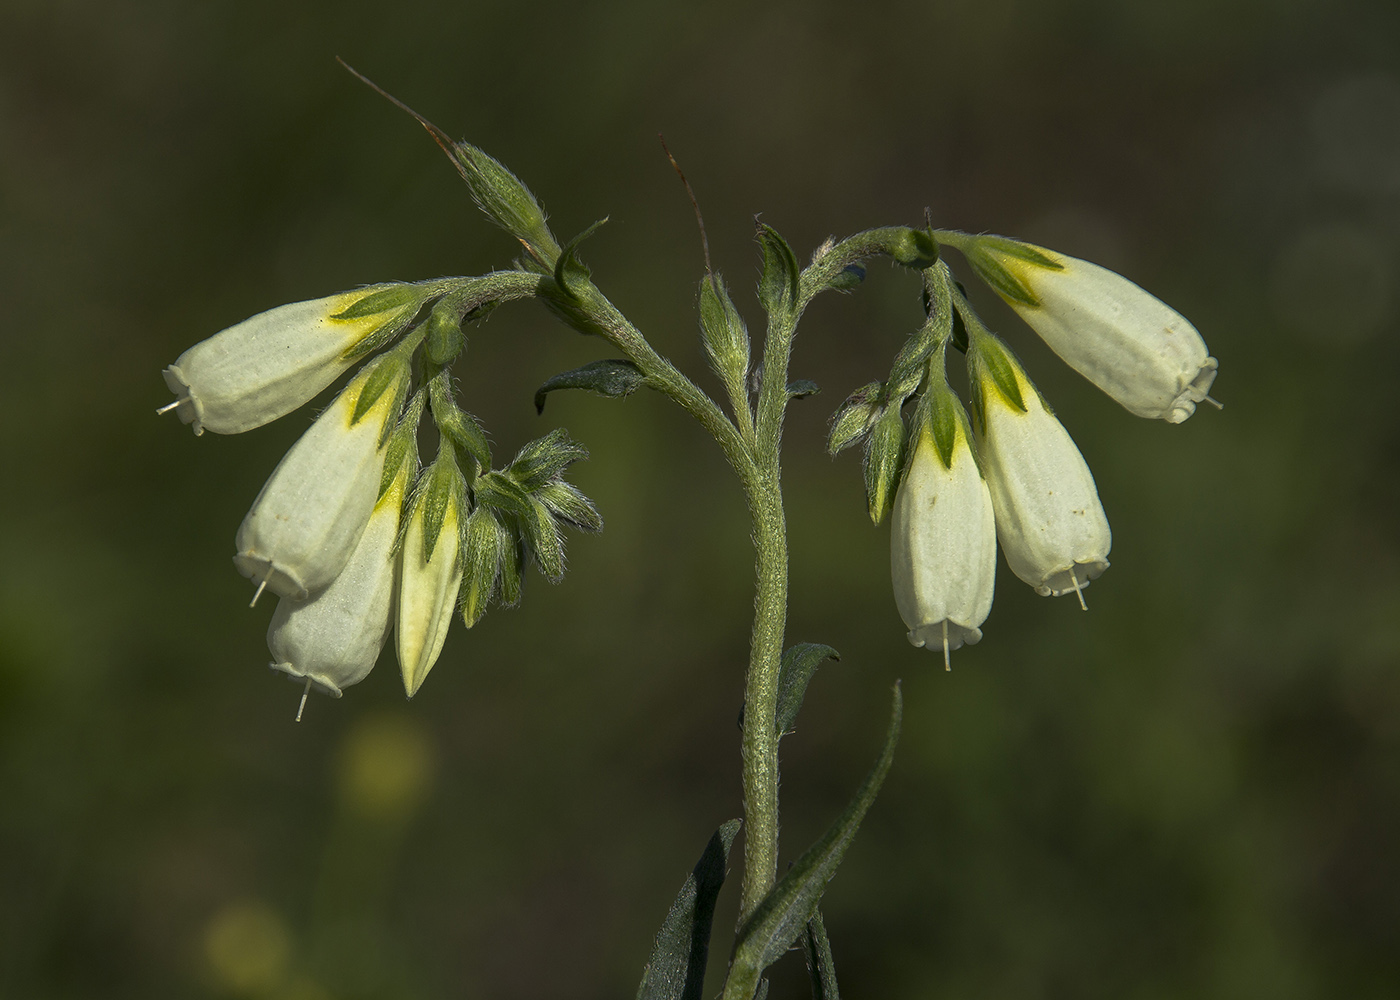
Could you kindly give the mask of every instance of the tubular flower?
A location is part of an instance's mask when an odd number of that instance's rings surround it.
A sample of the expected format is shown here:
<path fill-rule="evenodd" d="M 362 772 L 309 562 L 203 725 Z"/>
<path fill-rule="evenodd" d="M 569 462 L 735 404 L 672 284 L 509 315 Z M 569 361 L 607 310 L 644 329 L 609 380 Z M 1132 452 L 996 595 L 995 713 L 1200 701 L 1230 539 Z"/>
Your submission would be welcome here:
<path fill-rule="evenodd" d="M 269 666 L 297 678 L 303 678 L 331 696 L 339 698 L 343 688 L 363 680 L 373 668 L 390 630 L 396 568 L 395 547 L 410 472 L 409 465 L 401 462 L 398 472 L 375 505 L 368 522 L 345 567 L 326 588 L 303 602 L 281 597 L 268 631 L 268 646 L 275 660 Z"/>
<path fill-rule="evenodd" d="M 455 612 L 464 570 L 462 555 L 462 528 L 466 519 L 466 486 L 449 447 L 445 447 L 425 474 L 412 502 L 400 554 L 400 577 L 396 637 L 397 652 L 406 693 L 413 698 L 437 660 Z"/>
<path fill-rule="evenodd" d="M 410 285 L 386 285 L 282 306 L 260 313 L 189 348 L 162 375 L 177 400 L 160 411 L 172 410 L 199 435 L 206 429 L 221 434 L 235 434 L 264 425 L 301 407 L 358 361 L 356 349 L 368 336 L 387 328 L 391 335 L 411 317 L 422 295 Z"/>
<path fill-rule="evenodd" d="M 362 370 L 284 456 L 257 497 L 237 532 L 235 565 L 243 575 L 278 594 L 299 601 L 330 583 L 346 565 L 376 504 L 385 455 L 382 444 L 401 407 L 409 375 L 408 362 L 391 354 L 377 359 Z"/>
<path fill-rule="evenodd" d="M 919 410 L 913 454 L 895 498 L 891 528 L 891 565 L 895 600 L 912 645 L 934 649 L 942 647 L 947 667 L 949 651 L 981 640 L 981 626 L 992 606 L 996 555 L 996 530 L 991 496 L 973 454 L 966 415 L 952 392 L 945 387 L 933 390 Z"/>
<path fill-rule="evenodd" d="M 1217 362 L 1192 324 L 1164 303 L 1117 273 L 1092 263 L 999 236 L 965 237 L 962 246 L 972 266 L 1064 361 L 1137 416 L 1182 423 L 1208 395 L 1217 373 Z"/>
<path fill-rule="evenodd" d="M 974 402 L 978 415 L 978 450 L 990 488 L 998 538 L 1012 572 L 1044 597 L 1078 593 L 1109 566 L 1110 530 L 1092 476 L 1078 449 L 1008 350 L 987 333 L 976 330 L 968 355 Z"/>

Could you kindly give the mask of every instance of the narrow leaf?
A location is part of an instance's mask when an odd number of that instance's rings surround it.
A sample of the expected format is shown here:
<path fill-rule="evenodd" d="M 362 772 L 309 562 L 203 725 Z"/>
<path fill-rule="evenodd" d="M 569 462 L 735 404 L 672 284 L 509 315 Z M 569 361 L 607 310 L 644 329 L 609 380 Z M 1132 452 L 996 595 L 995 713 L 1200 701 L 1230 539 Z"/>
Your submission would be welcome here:
<path fill-rule="evenodd" d="M 820 393 L 820 387 L 815 381 L 803 379 L 790 382 L 787 387 L 787 392 L 790 398 L 796 399 Z"/>
<path fill-rule="evenodd" d="M 811 980 L 813 1000 L 839 1000 L 839 996 L 830 945 L 819 908 L 807 924 L 802 939 L 802 944 L 807 966 Z"/>
<path fill-rule="evenodd" d="M 578 297 L 570 285 L 573 280 L 587 282 L 591 276 L 589 270 L 576 256 L 577 247 L 608 221 L 606 217 L 595 222 L 581 233 L 568 242 L 561 252 L 555 265 L 553 275 L 557 284 L 572 297 Z"/>
<path fill-rule="evenodd" d="M 798 643 L 784 652 L 781 660 L 776 711 L 776 732 L 779 737 L 791 730 L 802 704 L 808 685 L 820 662 L 827 659 L 839 661 L 840 654 L 832 647 L 814 643 Z"/>
<path fill-rule="evenodd" d="M 584 389 L 609 398 L 625 397 L 646 384 L 646 377 L 632 362 L 620 359 L 608 359 L 591 362 L 579 368 L 554 376 L 541 385 L 535 394 L 534 403 L 538 412 L 542 413 L 548 393 L 562 389 Z"/>
<path fill-rule="evenodd" d="M 902 695 L 896 682 L 890 723 L 881 756 L 848 806 L 822 837 L 796 861 L 740 928 L 729 980 L 741 992 L 745 985 L 755 983 L 762 971 L 783 955 L 797 939 L 815 913 L 826 886 L 835 872 L 879 790 L 891 765 L 902 719 Z"/>
<path fill-rule="evenodd" d="M 728 855 L 742 821 L 735 819 L 724 824 L 711 838 L 698 862 L 671 907 L 656 938 L 654 948 L 638 989 L 637 1000 L 701 1000 L 715 902 L 727 873 Z"/>

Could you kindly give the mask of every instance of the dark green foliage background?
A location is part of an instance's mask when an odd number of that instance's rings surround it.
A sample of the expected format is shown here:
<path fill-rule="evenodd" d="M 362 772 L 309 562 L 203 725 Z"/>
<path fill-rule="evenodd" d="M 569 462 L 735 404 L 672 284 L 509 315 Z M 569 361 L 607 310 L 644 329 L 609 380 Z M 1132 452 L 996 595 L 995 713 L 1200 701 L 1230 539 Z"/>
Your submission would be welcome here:
<path fill-rule="evenodd" d="M 1037 597 L 1004 571 L 983 644 L 955 654 L 953 672 L 907 644 L 888 589 L 887 532 L 867 523 L 857 459 L 824 457 L 825 418 L 849 390 L 882 375 L 919 318 L 917 279 L 877 263 L 857 295 L 819 300 L 799 336 L 792 372 L 825 390 L 793 405 L 786 439 L 793 578 L 790 639 L 834 645 L 784 751 L 784 857 L 795 858 L 836 814 L 876 756 L 894 679 L 904 678 L 905 732 L 891 776 L 826 898 L 836 966 L 849 997 L 1375 999 L 1400 994 L 1400 327 L 1400 8 L 1388 0 L 1002 0 L 853 4 L 111 3 L 9 0 L 0 72 L 0 553 L 0 996 L 35 998 L 262 997 L 597 998 L 631 995 L 665 910 L 713 830 L 740 811 L 736 740 L 753 566 L 741 497 L 713 445 L 661 398 L 557 394 L 536 418 L 532 391 L 550 375 L 610 353 L 527 303 L 494 314 L 458 364 L 464 405 L 486 420 L 499 456 L 561 424 L 593 450 L 575 476 L 609 520 L 602 537 L 573 538 L 563 586 L 530 580 L 524 606 L 455 632 L 418 699 L 405 705 L 392 657 L 340 703 L 317 699 L 293 726 L 297 690 L 264 669 L 267 617 L 229 563 L 234 528 L 309 411 L 234 439 L 192 435 L 152 410 L 169 399 L 157 373 L 192 343 L 261 309 L 370 282 L 483 271 L 512 257 L 422 130 L 335 65 L 338 53 L 442 126 L 495 154 L 533 185 L 563 238 L 610 214 L 584 251 L 597 281 L 665 353 L 709 386 L 694 311 L 701 262 L 691 209 L 655 141 L 662 130 L 702 200 L 714 257 L 756 330 L 754 212 L 806 255 L 826 235 L 921 220 L 1024 237 L 1119 268 L 1191 317 L 1223 364 L 1217 394 L 1228 406 L 1175 427 L 1134 419 L 1062 366 L 1007 310 L 979 295 L 1089 458 L 1115 531 L 1114 568 L 1087 593 L 1092 611 Z M 422 795 L 375 813 L 346 791 L 347 747 L 427 747 Z M 241 987 L 207 958 L 211 927 L 252 905 L 284 952 Z M 733 886 L 721 898 L 710 990 L 716 990 L 734 914 Z M 774 968 L 774 998 L 804 996 L 806 976 L 796 955 Z"/>

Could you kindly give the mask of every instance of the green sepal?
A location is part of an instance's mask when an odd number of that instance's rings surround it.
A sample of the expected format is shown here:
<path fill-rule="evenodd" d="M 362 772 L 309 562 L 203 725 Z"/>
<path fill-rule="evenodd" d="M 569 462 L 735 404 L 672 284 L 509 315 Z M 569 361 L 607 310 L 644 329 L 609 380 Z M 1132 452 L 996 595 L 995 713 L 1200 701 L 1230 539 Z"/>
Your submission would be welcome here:
<path fill-rule="evenodd" d="M 401 309 L 411 304 L 416 306 L 421 304 L 424 296 L 421 290 L 414 285 L 406 283 L 398 283 L 390 285 L 377 287 L 340 312 L 329 317 L 334 320 L 353 320 Z"/>
<path fill-rule="evenodd" d="M 477 478 L 472 486 L 473 500 L 476 505 L 485 505 L 505 514 L 519 522 L 533 516 L 528 495 L 511 477 L 497 471 L 491 471 Z"/>
<path fill-rule="evenodd" d="M 442 447 L 433 463 L 420 478 L 420 495 L 415 499 L 415 503 L 422 503 L 424 511 L 423 532 L 423 562 L 429 562 L 443 528 L 449 505 L 455 504 L 460 511 L 465 510 L 466 485 L 454 457 L 453 448 Z"/>
<path fill-rule="evenodd" d="M 939 324 L 936 317 L 931 317 L 918 331 L 906 339 L 896 356 L 886 383 L 886 398 L 892 402 L 905 400 L 915 391 L 923 380 L 929 356 L 937 345 Z"/>
<path fill-rule="evenodd" d="M 710 839 L 702 855 L 676 897 L 655 939 L 655 943 L 636 995 L 637 1000 L 702 1000 L 705 969 L 716 901 L 726 876 L 729 854 L 742 821 L 735 819 L 724 824 Z"/>
<path fill-rule="evenodd" d="M 525 559 L 523 539 L 516 525 L 509 523 L 502 523 L 503 536 L 500 552 L 499 603 L 507 608 L 519 605 L 522 596 L 523 572 Z"/>
<path fill-rule="evenodd" d="M 991 389 L 996 391 L 1013 407 L 1023 412 L 1027 410 L 1021 390 L 1020 381 L 1024 377 L 1015 358 L 1003 343 L 989 333 L 980 331 L 972 343 L 967 356 L 974 408 L 983 427 L 986 408 L 986 393 Z"/>
<path fill-rule="evenodd" d="M 603 519 L 591 500 L 572 484 L 559 480 L 540 487 L 535 493 L 536 498 L 547 507 L 557 520 L 563 522 L 576 529 L 592 533 L 600 532 L 604 526 Z"/>
<path fill-rule="evenodd" d="M 970 441 L 971 435 L 967 414 L 955 393 L 945 385 L 929 390 L 921 407 L 922 422 L 932 439 L 940 459 L 946 469 L 952 469 L 952 458 L 960 431 Z"/>
<path fill-rule="evenodd" d="M 753 1000 L 767 1000 L 770 983 L 768 979 L 761 979 L 755 992 Z"/>
<path fill-rule="evenodd" d="M 808 922 L 802 937 L 802 945 L 811 983 L 813 1000 L 839 1000 L 839 996 L 830 944 L 819 907 Z"/>
<path fill-rule="evenodd" d="M 564 574 L 564 554 L 563 541 L 555 518 L 546 504 L 532 496 L 529 500 L 530 509 L 527 516 L 521 520 L 529 550 L 543 574 L 553 583 L 561 582 Z"/>
<path fill-rule="evenodd" d="M 596 221 L 586 229 L 569 241 L 560 253 L 553 270 L 553 276 L 556 284 L 572 297 L 577 298 L 579 294 L 570 286 L 573 281 L 588 283 L 591 277 L 591 271 L 577 258 L 576 251 L 578 246 L 609 221 L 607 217 Z"/>
<path fill-rule="evenodd" d="M 565 429 L 559 428 L 528 443 L 520 449 L 508 470 L 511 478 L 527 491 L 533 491 L 560 476 L 567 467 L 574 463 L 589 458 L 586 446 L 572 440 Z"/>
<path fill-rule="evenodd" d="M 542 413 L 548 393 L 562 389 L 584 389 L 609 398 L 625 397 L 646 384 L 646 377 L 632 362 L 621 359 L 607 359 L 591 362 L 576 369 L 559 374 L 549 379 L 537 389 L 533 400 L 538 413 Z"/>
<path fill-rule="evenodd" d="M 1006 301 L 1034 308 L 1040 306 L 1040 300 L 1024 282 L 1005 267 L 998 256 L 1007 256 L 1052 270 L 1063 270 L 1062 265 L 1047 256 L 1035 247 L 999 236 L 976 236 L 967 238 L 960 248 L 978 276 Z"/>
<path fill-rule="evenodd" d="M 470 628 L 480 620 L 497 589 L 501 566 L 501 555 L 507 541 L 506 534 L 492 509 L 484 505 L 478 505 L 468 517 L 463 532 L 463 557 L 464 571 L 457 603 L 466 627 Z"/>
<path fill-rule="evenodd" d="M 876 796 L 891 765 L 902 719 L 902 700 L 900 685 L 894 686 L 892 711 L 884 746 L 880 757 L 847 807 L 822 837 L 793 864 L 764 899 L 755 908 L 739 929 L 729 978 L 724 995 L 727 1000 L 743 996 L 753 990 L 762 971 L 782 956 L 803 932 L 816 913 L 822 896 Z"/>
<path fill-rule="evenodd" d="M 812 380 L 801 379 L 790 382 L 787 386 L 787 395 L 792 399 L 803 398 L 820 393 L 820 386 Z"/>
<path fill-rule="evenodd" d="M 883 385 L 878 382 L 872 382 L 854 391 L 841 405 L 831 418 L 827 447 L 829 455 L 834 456 L 844 449 L 864 440 L 881 412 L 883 403 Z"/>
<path fill-rule="evenodd" d="M 905 448 L 906 430 L 899 403 L 890 403 L 876 422 L 867 440 L 864 465 L 868 510 L 873 523 L 878 525 L 890 508 L 902 468 Z"/>
<path fill-rule="evenodd" d="M 394 429 L 387 446 L 380 486 L 376 501 L 387 492 L 405 468 L 410 478 L 417 472 L 419 465 L 419 454 L 417 444 L 417 432 L 424 405 L 424 393 L 420 390 L 410 399 L 403 416 Z"/>
<path fill-rule="evenodd" d="M 393 393 L 390 404 L 391 413 L 397 414 L 405 396 L 410 375 L 410 369 L 406 360 L 392 356 L 383 356 L 366 368 L 365 379 L 356 398 L 356 403 L 350 419 L 351 426 L 359 422 L 380 400 L 388 391 Z M 392 432 L 394 422 L 386 422 L 384 433 L 385 439 Z"/>
<path fill-rule="evenodd" d="M 835 649 L 827 645 L 812 643 L 800 643 L 791 647 L 783 653 L 780 666 L 776 711 L 775 732 L 780 737 L 790 731 L 800 710 L 808 686 L 820 662 L 827 659 L 839 661 L 840 655 Z"/>
<path fill-rule="evenodd" d="M 701 283 L 699 299 L 699 312 L 704 346 L 713 368 L 722 378 L 733 379 L 741 383 L 747 372 L 750 359 L 750 340 L 746 325 L 733 302 L 721 277 L 717 275 L 708 275 Z"/>
<path fill-rule="evenodd" d="M 390 316 L 381 325 L 358 341 L 342 353 L 341 358 L 349 363 L 371 355 L 386 347 L 411 327 L 421 308 L 421 301 L 411 303 Z"/>
<path fill-rule="evenodd" d="M 460 142 L 453 144 L 452 155 L 475 203 L 494 222 L 522 242 L 528 254 L 545 266 L 552 267 L 559 255 L 559 247 L 547 225 L 543 210 L 526 185 L 501 163 L 471 144 Z"/>
<path fill-rule="evenodd" d="M 757 224 L 757 237 L 763 254 L 763 269 L 758 289 L 760 301 L 766 311 L 770 314 L 781 311 L 795 310 L 799 294 L 800 273 L 796 258 L 790 246 L 774 229 L 761 222 Z"/>

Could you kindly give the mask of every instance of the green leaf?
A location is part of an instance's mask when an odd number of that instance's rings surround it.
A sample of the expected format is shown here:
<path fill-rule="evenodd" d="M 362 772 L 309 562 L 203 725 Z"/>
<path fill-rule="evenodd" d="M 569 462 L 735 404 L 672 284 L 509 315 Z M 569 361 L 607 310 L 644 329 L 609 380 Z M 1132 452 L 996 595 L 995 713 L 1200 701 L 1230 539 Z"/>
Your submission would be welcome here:
<path fill-rule="evenodd" d="M 831 419 L 831 426 L 827 446 L 828 453 L 833 457 L 841 451 L 863 440 L 869 432 L 881 412 L 882 383 L 872 382 L 858 389 L 845 399 Z"/>
<path fill-rule="evenodd" d="M 767 312 L 790 311 L 796 308 L 799 292 L 800 273 L 796 258 L 790 246 L 775 230 L 763 223 L 757 223 L 757 236 L 763 253 L 763 270 L 759 286 L 759 299 Z"/>
<path fill-rule="evenodd" d="M 787 392 L 790 398 L 796 399 L 817 394 L 821 391 L 819 386 L 815 381 L 802 379 L 790 382 L 787 387 Z"/>
<path fill-rule="evenodd" d="M 845 266 L 828 282 L 826 287 L 837 292 L 846 293 L 854 290 L 862 284 L 866 276 L 866 269 L 863 265 L 852 263 Z"/>
<path fill-rule="evenodd" d="M 821 661 L 828 659 L 839 662 L 840 654 L 832 647 L 814 643 L 799 643 L 786 650 L 782 656 L 778 686 L 775 731 L 779 737 L 790 731 L 798 714 L 809 683 Z"/>
<path fill-rule="evenodd" d="M 546 223 L 543 210 L 526 185 L 501 163 L 471 144 L 461 142 L 452 144 L 451 154 L 477 205 L 489 218 L 520 241 L 532 256 L 546 266 L 552 266 L 558 253 L 558 246 Z"/>
<path fill-rule="evenodd" d="M 742 996 L 754 988 L 762 971 L 782 956 L 796 940 L 816 913 L 822 896 L 876 796 L 891 765 L 902 718 L 902 696 L 897 682 L 894 688 L 892 711 L 884 746 L 880 757 L 845 810 L 820 839 L 792 865 L 766 897 L 761 901 L 739 930 L 725 996 L 729 1000 Z"/>
<path fill-rule="evenodd" d="M 538 413 L 542 413 L 548 393 L 562 389 L 584 389 L 609 398 L 625 397 L 646 384 L 646 376 L 630 361 L 619 359 L 609 359 L 591 362 L 579 368 L 554 376 L 541 385 L 533 398 Z"/>
<path fill-rule="evenodd" d="M 813 1000 L 839 1000 L 839 996 L 830 945 L 819 908 L 808 922 L 801 941 L 812 986 Z"/>
<path fill-rule="evenodd" d="M 586 282 L 591 278 L 591 273 L 576 256 L 578 246 L 609 221 L 607 216 L 591 225 L 567 243 L 561 252 L 555 264 L 553 274 L 555 282 L 569 295 L 576 298 L 577 294 L 570 285 L 575 281 Z"/>
<path fill-rule="evenodd" d="M 536 497 L 547 506 L 556 519 L 578 530 L 597 533 L 603 529 L 603 520 L 594 503 L 575 486 L 561 480 L 544 485 L 535 492 Z"/>
<path fill-rule="evenodd" d="M 712 836 L 700 858 L 671 907 L 655 940 L 654 948 L 638 989 L 637 1000 L 702 1000 L 704 976 L 716 899 L 726 877 L 729 853 L 742 821 L 735 819 L 726 823 Z"/>

